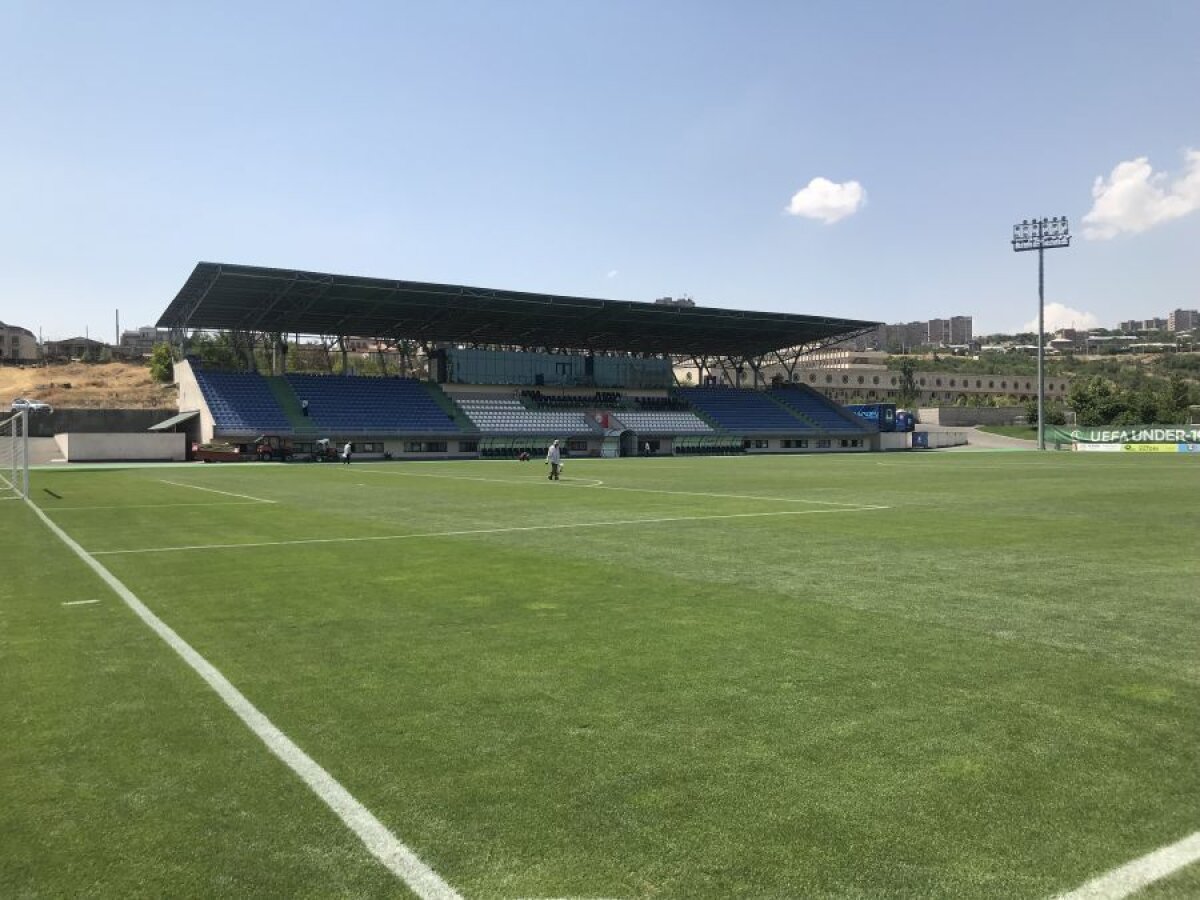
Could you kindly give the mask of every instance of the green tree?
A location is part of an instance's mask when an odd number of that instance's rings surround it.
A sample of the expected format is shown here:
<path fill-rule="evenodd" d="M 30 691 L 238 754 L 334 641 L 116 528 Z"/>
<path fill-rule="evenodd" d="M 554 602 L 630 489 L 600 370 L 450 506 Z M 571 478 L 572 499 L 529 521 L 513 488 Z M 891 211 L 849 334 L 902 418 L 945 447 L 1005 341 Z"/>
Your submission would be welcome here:
<path fill-rule="evenodd" d="M 1181 424 L 1187 421 L 1188 408 L 1192 401 L 1192 387 L 1178 374 L 1172 374 L 1165 387 L 1158 396 L 1156 421 L 1165 424 Z"/>
<path fill-rule="evenodd" d="M 1047 403 L 1044 407 L 1046 425 L 1066 425 L 1066 412 L 1060 404 L 1051 404 Z M 1038 421 L 1038 407 L 1036 399 L 1028 401 L 1024 405 L 1026 420 L 1029 425 L 1036 425 Z"/>
<path fill-rule="evenodd" d="M 1099 426 L 1125 423 L 1129 416 L 1128 404 L 1120 389 L 1113 381 L 1102 376 L 1094 376 L 1079 379 L 1073 383 L 1069 392 L 1069 401 L 1076 414 L 1078 424 L 1088 426 Z"/>
<path fill-rule="evenodd" d="M 915 378 L 916 362 L 910 356 L 902 358 L 899 365 L 900 375 L 897 397 L 897 405 L 903 407 L 910 407 L 914 405 L 918 396 L 918 391 Z"/>
<path fill-rule="evenodd" d="M 169 345 L 165 343 L 158 343 L 152 350 L 149 363 L 150 376 L 156 383 L 170 383 L 173 379 L 173 360 Z"/>
<path fill-rule="evenodd" d="M 223 331 L 213 335 L 198 332 L 193 334 L 188 343 L 188 352 L 199 357 L 203 365 L 211 368 L 237 371 L 245 368 L 229 334 Z"/>

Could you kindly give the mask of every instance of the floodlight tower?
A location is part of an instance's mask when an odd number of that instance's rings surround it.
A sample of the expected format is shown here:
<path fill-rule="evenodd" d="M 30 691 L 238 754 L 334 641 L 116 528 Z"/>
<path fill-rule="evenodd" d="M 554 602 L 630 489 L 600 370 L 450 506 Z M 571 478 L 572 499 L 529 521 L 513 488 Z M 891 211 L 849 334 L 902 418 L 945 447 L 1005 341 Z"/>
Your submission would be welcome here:
<path fill-rule="evenodd" d="M 1070 237 L 1067 216 L 1026 220 L 1013 226 L 1013 250 L 1019 252 L 1037 249 L 1039 264 L 1038 275 L 1038 289 L 1039 295 L 1037 373 L 1038 392 L 1037 399 L 1037 445 L 1039 450 L 1045 450 L 1044 427 L 1045 385 L 1044 374 L 1044 355 L 1045 349 L 1044 326 L 1044 250 L 1070 246 Z"/>

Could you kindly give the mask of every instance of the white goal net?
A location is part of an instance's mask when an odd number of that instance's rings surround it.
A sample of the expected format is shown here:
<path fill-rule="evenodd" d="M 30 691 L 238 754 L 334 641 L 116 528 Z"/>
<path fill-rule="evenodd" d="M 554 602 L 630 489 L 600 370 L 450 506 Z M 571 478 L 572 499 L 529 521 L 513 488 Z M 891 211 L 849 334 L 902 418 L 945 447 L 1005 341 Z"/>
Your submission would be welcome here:
<path fill-rule="evenodd" d="M 28 439 L 28 411 L 20 411 L 0 420 L 0 500 L 27 497 L 29 488 Z"/>

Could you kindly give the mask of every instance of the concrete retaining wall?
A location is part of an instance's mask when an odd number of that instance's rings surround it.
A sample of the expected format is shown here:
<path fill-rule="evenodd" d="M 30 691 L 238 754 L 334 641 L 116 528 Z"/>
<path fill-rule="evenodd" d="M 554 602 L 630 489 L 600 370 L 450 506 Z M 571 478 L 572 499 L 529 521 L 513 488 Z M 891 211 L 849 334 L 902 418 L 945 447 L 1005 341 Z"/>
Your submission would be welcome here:
<path fill-rule="evenodd" d="M 186 459 L 186 435 L 179 433 L 112 434 L 90 433 L 68 433 L 55 436 L 68 462 L 122 461 L 182 461 Z"/>
<path fill-rule="evenodd" d="M 959 427 L 969 427 L 979 425 L 1009 425 L 1016 424 L 1016 418 L 1026 416 L 1024 405 L 1009 407 L 922 407 L 918 410 L 918 421 L 923 424 Z"/>
<path fill-rule="evenodd" d="M 968 444 L 968 433 L 964 431 L 944 430 L 929 430 L 927 434 L 928 449 L 932 449 L 956 446 L 962 446 Z"/>
<path fill-rule="evenodd" d="M 50 437 L 64 433 L 145 433 L 149 427 L 167 419 L 176 414 L 173 409 L 68 409 L 29 414 L 30 437 Z"/>

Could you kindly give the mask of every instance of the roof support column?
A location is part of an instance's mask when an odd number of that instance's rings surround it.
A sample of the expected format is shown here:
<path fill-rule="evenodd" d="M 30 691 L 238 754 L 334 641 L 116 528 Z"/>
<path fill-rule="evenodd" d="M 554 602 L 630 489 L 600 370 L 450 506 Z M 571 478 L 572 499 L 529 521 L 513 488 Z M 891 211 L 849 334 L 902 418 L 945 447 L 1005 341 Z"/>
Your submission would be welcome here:
<path fill-rule="evenodd" d="M 798 363 L 798 357 L 793 354 L 789 362 L 780 351 L 771 351 L 773 355 L 786 374 L 786 380 L 789 384 L 793 382 L 794 378 L 794 374 Z"/>
<path fill-rule="evenodd" d="M 289 348 L 285 335 L 281 332 L 276 332 L 266 335 L 271 342 L 272 355 L 271 360 L 271 375 L 280 376 L 285 374 L 287 368 L 286 364 L 287 354 Z"/>
<path fill-rule="evenodd" d="M 758 389 L 761 377 L 761 359 L 757 357 L 746 359 L 747 364 L 750 366 L 753 378 L 751 388 Z"/>

